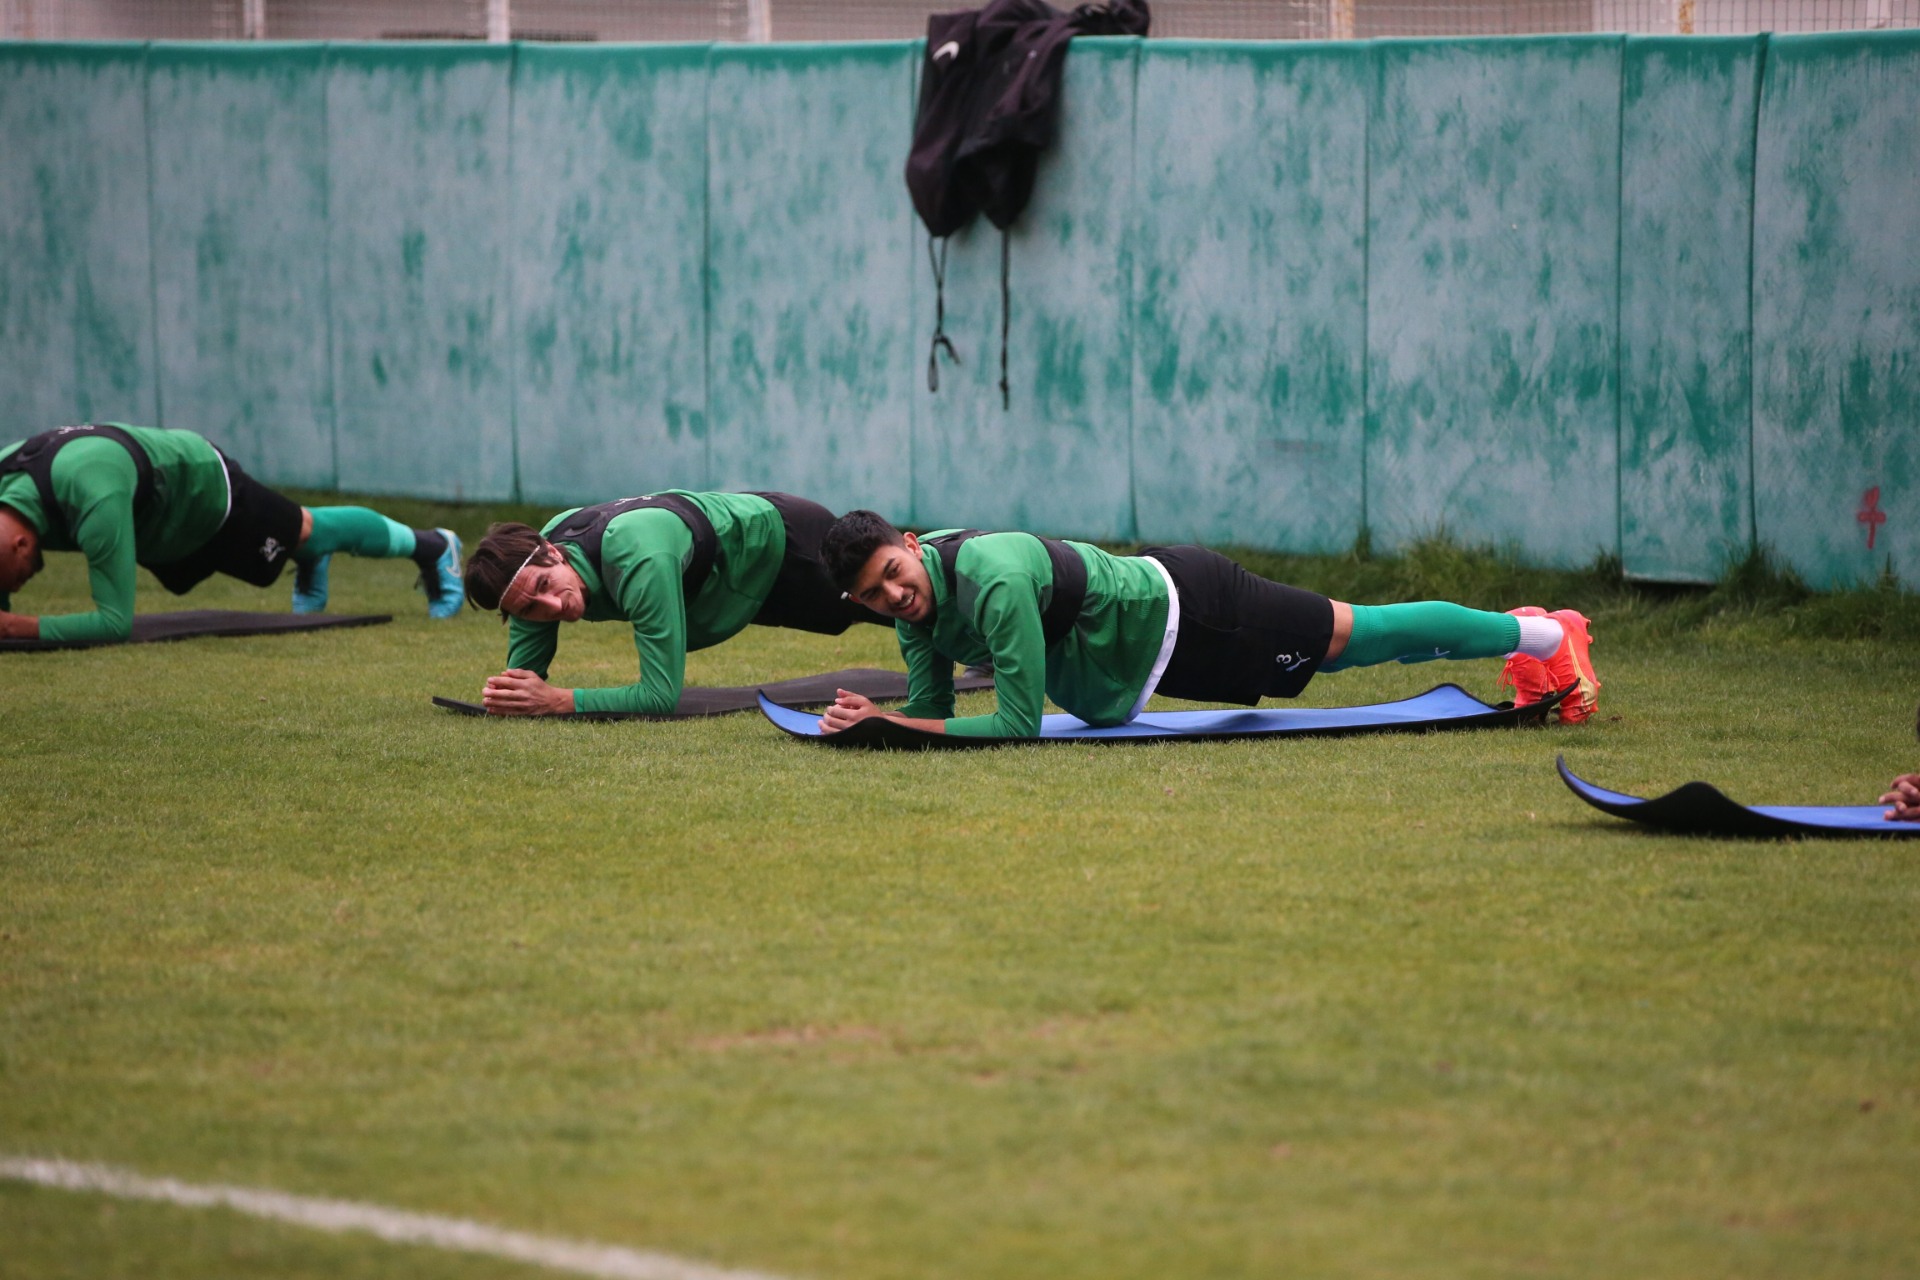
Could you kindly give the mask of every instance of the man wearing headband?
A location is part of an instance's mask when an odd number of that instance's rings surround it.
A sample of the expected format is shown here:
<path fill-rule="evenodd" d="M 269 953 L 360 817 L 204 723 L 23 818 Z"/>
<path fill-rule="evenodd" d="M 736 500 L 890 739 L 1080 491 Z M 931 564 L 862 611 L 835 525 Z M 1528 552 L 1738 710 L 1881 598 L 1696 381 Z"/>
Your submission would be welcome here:
<path fill-rule="evenodd" d="M 686 652 L 719 644 L 752 623 L 837 636 L 855 621 L 887 622 L 869 609 L 849 602 L 828 579 L 818 558 L 820 539 L 835 517 L 817 503 L 782 493 L 706 493 L 672 490 L 562 512 L 539 531 L 520 523 L 496 523 L 476 546 L 464 571 L 467 598 L 479 609 L 498 610 L 509 623 L 508 669 L 488 679 L 482 701 L 489 712 L 506 715 L 568 714 L 576 711 L 672 714 L 683 688 Z M 620 620 L 631 624 L 641 679 L 620 687 L 570 689 L 551 686 L 546 679 L 557 645 L 561 622 Z"/>
<path fill-rule="evenodd" d="M 822 557 L 830 575 L 852 598 L 896 619 L 899 644 L 909 672 L 909 703 L 898 712 L 882 712 L 863 696 L 843 692 L 821 722 L 829 733 L 882 713 L 929 732 L 996 737 L 1035 737 L 1046 698 L 1090 725 L 1115 725 L 1134 720 L 1154 693 L 1189 700 L 1253 705 L 1263 697 L 1296 697 L 1316 673 L 1390 662 L 1507 657 L 1503 678 L 1524 706 L 1568 685 L 1578 686 L 1559 706 L 1563 722 L 1585 721 L 1594 711 L 1599 683 L 1588 658 L 1588 620 L 1570 609 L 1551 614 L 1535 607 L 1493 614 L 1441 601 L 1358 607 L 1258 577 L 1220 554 L 1195 546 L 1149 548 L 1140 556 L 1116 556 L 1089 545 L 1012 532 L 953 531 L 916 539 L 870 511 L 853 511 L 834 524 L 823 539 Z M 953 663 L 993 664 L 998 706 L 993 714 L 954 718 Z"/>
<path fill-rule="evenodd" d="M 173 593 L 182 594 L 217 572 L 263 587 L 274 583 L 290 557 L 296 564 L 293 612 L 320 612 L 327 603 L 329 558 L 335 551 L 372 558 L 411 558 L 419 568 L 433 618 L 453 617 L 460 611 L 459 540 L 449 530 L 414 530 L 363 507 L 305 508 L 254 480 L 204 438 L 191 432 L 111 424 L 62 427 L 0 450 L 0 636 L 80 643 L 122 642 L 130 636 L 138 565 L 146 567 Z M 79 551 L 87 558 L 93 611 L 40 617 L 10 613 L 10 595 L 39 571 L 45 551 Z"/>

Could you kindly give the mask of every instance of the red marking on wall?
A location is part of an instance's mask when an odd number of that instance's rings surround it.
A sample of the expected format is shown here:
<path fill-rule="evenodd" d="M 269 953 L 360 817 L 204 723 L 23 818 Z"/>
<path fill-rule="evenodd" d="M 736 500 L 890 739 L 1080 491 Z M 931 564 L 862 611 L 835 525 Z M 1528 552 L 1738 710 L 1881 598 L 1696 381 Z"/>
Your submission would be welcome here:
<path fill-rule="evenodd" d="M 1856 516 L 1857 521 L 1867 526 L 1867 548 L 1870 552 L 1874 547 L 1878 527 L 1888 520 L 1887 514 L 1879 508 L 1880 488 L 1876 486 L 1867 490 L 1863 496 L 1861 508 Z"/>

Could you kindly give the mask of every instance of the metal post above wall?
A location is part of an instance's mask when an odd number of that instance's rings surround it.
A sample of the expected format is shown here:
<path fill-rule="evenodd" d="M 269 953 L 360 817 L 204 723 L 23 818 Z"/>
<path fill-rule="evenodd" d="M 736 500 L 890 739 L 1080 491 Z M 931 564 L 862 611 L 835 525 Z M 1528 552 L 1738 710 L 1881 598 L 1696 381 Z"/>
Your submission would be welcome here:
<path fill-rule="evenodd" d="M 492 43 L 504 43 L 511 40 L 511 19 L 510 0 L 486 0 L 486 18 L 487 40 Z"/>
<path fill-rule="evenodd" d="M 765 43 L 772 41 L 772 0 L 747 0 L 747 41 L 757 43 Z"/>

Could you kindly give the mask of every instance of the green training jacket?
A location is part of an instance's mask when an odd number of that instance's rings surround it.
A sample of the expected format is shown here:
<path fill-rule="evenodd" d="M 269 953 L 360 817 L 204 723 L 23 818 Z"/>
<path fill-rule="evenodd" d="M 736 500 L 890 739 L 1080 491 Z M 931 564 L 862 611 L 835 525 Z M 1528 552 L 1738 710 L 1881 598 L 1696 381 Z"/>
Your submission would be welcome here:
<path fill-rule="evenodd" d="M 31 476 L 20 472 L 0 479 L 0 503 L 14 509 L 39 532 L 44 550 L 82 552 L 88 561 L 90 590 L 95 607 L 91 612 L 39 617 L 42 639 L 72 642 L 125 641 L 130 635 L 139 563 L 163 564 L 184 558 L 215 536 L 227 516 L 229 500 L 228 477 L 219 453 L 202 437 L 191 432 L 110 423 L 127 431 L 147 452 L 154 471 L 155 500 L 137 523 L 132 509 L 138 470 L 129 452 L 113 439 L 85 436 L 63 446 L 55 456 L 50 475 L 62 531 L 49 532 L 49 520 Z M 0 450 L 0 459 L 15 453 L 23 441 Z M 0 594 L 0 609 L 9 605 Z"/>
<path fill-rule="evenodd" d="M 1050 650 L 1044 644 L 1042 614 L 1054 586 L 1051 562 L 1039 539 L 1027 533 L 1003 532 L 973 537 L 959 547 L 954 592 L 950 594 L 937 551 L 923 543 L 921 556 L 931 578 L 935 614 L 929 623 L 896 622 L 896 631 L 909 674 L 908 716 L 944 719 L 947 733 L 975 736 L 1036 737 L 1046 698 L 1093 726 L 1124 723 L 1147 682 L 1164 639 L 1169 609 L 1166 581 L 1155 567 L 1139 557 L 1117 557 L 1084 543 L 1066 543 L 1086 561 L 1088 580 L 1084 605 L 1071 632 Z M 953 663 L 976 664 L 992 660 L 998 708 L 990 715 L 954 718 Z"/>
<path fill-rule="evenodd" d="M 684 521 L 669 509 L 645 508 L 618 515 L 606 526 L 600 567 L 572 544 L 558 544 L 588 591 L 585 621 L 625 620 L 631 622 L 641 678 L 627 686 L 573 689 L 575 710 L 668 714 L 674 710 L 684 684 L 686 652 L 721 643 L 749 625 L 768 597 L 780 569 L 786 546 L 785 527 L 775 506 L 754 495 L 663 490 L 689 498 L 712 522 L 720 550 L 719 562 L 691 602 L 683 596 L 682 575 L 693 551 L 693 535 Z M 545 679 L 557 647 L 559 623 L 516 619 L 510 621 L 508 666 L 534 671 Z M 617 599 L 607 588 L 602 569 L 613 567 L 620 585 Z M 557 514 L 542 530 L 548 533 L 579 507 Z"/>

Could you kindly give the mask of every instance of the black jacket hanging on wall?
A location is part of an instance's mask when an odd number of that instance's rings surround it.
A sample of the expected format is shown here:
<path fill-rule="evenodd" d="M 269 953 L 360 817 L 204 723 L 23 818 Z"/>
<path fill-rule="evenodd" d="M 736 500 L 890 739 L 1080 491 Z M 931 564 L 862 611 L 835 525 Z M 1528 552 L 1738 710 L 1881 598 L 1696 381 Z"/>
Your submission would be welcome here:
<path fill-rule="evenodd" d="M 940 247 L 928 246 L 936 283 L 936 325 L 929 356 L 929 388 L 937 391 L 939 350 L 955 355 L 944 329 L 945 238 L 983 212 L 1002 233 L 1002 310 L 1001 391 L 1007 404 L 1008 250 L 1005 234 L 1031 197 L 1040 151 L 1052 143 L 1058 116 L 1059 91 L 1068 43 L 1076 35 L 1146 35 L 1150 20 L 1148 0 L 1113 0 L 1106 5 L 1088 3 L 1064 13 L 1042 0 L 993 0 L 982 9 L 930 15 L 915 128 L 905 176 L 917 212 Z"/>

